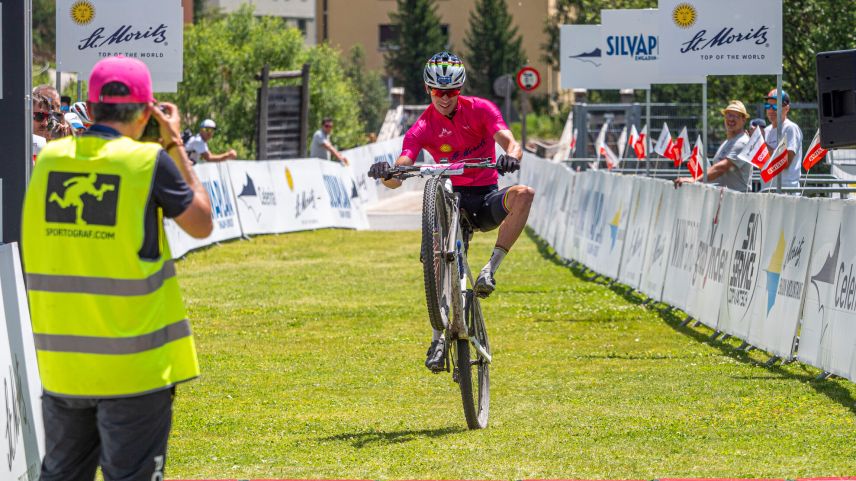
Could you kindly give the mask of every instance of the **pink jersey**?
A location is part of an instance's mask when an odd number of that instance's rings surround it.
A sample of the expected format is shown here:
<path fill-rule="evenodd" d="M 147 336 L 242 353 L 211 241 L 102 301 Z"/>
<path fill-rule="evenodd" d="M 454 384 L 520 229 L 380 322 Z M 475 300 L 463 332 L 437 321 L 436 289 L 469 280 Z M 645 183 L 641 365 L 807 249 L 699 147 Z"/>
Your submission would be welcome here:
<path fill-rule="evenodd" d="M 498 108 L 488 100 L 476 97 L 459 96 L 455 114 L 452 120 L 436 111 L 433 104 L 428 107 L 405 135 L 401 155 L 415 160 L 421 149 L 426 149 L 437 162 L 452 162 L 471 158 L 490 157 L 496 162 L 494 134 L 499 131 L 508 129 Z M 497 184 L 498 174 L 494 169 L 470 169 L 459 175 L 450 177 L 454 186 L 480 186 Z"/>

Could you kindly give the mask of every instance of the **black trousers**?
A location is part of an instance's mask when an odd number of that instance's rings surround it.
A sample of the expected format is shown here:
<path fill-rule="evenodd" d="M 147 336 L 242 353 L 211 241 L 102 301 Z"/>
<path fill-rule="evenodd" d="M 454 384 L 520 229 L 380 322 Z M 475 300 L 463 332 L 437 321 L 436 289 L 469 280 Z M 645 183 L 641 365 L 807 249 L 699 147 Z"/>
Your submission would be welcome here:
<path fill-rule="evenodd" d="M 166 456 L 166 448 L 171 424 L 174 387 L 152 393 L 128 398 L 88 399 L 59 397 L 45 393 L 42 397 L 45 432 L 46 452 L 42 464 L 41 481 L 93 481 L 97 468 L 100 464 L 105 481 L 143 481 L 162 480 Z"/>

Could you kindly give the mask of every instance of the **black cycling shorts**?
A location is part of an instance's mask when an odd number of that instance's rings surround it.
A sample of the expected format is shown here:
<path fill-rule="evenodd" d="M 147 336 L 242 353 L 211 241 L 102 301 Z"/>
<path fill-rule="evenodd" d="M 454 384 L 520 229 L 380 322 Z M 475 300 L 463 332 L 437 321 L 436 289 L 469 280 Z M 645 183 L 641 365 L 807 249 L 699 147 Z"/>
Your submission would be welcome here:
<path fill-rule="evenodd" d="M 481 231 L 489 231 L 498 227 L 509 213 L 506 207 L 506 197 L 509 187 L 499 190 L 498 186 L 494 185 L 453 187 L 453 191 L 460 194 L 460 207 L 468 213 L 476 228 Z"/>

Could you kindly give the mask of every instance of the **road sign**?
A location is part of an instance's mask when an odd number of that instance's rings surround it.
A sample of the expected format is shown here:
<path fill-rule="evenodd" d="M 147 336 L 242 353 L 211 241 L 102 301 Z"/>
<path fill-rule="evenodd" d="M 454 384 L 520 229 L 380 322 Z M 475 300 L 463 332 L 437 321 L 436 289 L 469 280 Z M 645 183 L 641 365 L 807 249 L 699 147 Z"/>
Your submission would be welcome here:
<path fill-rule="evenodd" d="M 523 90 L 528 91 L 534 91 L 541 83 L 540 73 L 535 68 L 527 66 L 521 69 L 517 74 L 516 78 L 518 86 Z"/>
<path fill-rule="evenodd" d="M 513 90 L 514 85 L 514 81 L 511 74 L 506 74 L 499 77 L 494 81 L 493 86 L 494 93 L 498 96 L 503 97 L 510 95 Z"/>

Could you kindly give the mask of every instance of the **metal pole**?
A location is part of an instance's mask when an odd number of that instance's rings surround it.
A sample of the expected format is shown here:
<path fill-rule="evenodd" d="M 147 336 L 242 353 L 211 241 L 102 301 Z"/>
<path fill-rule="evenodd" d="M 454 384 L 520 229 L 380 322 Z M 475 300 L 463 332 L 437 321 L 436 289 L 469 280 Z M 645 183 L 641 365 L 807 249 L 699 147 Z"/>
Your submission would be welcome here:
<path fill-rule="evenodd" d="M 708 149 L 708 121 L 707 117 L 708 99 L 708 88 L 707 79 L 705 75 L 702 93 L 703 100 L 702 107 L 702 128 L 703 148 Z M 700 152 L 702 158 L 703 178 L 703 183 L 708 183 L 708 171 L 706 158 L 706 152 Z"/>
<path fill-rule="evenodd" d="M 645 161 L 646 171 L 646 176 L 650 176 L 650 158 L 651 144 L 650 140 L 652 128 L 651 123 L 651 87 L 649 84 L 649 87 L 646 91 L 646 123 L 648 127 L 648 135 L 646 135 L 645 143 L 646 147 L 645 149 L 646 155 Z"/>
<path fill-rule="evenodd" d="M 80 74 L 78 74 L 77 81 L 76 80 L 77 88 L 77 100 L 78 102 L 82 101 L 81 98 L 81 85 Z"/>
<path fill-rule="evenodd" d="M 526 119 L 527 115 L 527 109 L 526 102 L 527 98 L 527 93 L 521 91 L 521 111 L 522 115 L 521 124 L 521 136 L 522 146 L 525 151 L 526 147 L 527 131 L 526 127 L 527 125 Z"/>
<path fill-rule="evenodd" d="M 61 95 L 62 90 L 61 87 L 61 73 L 57 68 L 55 76 L 56 88 L 57 92 Z"/>
<path fill-rule="evenodd" d="M 777 77 L 777 139 L 777 143 L 781 142 L 782 138 L 783 125 L 782 124 L 783 120 L 782 115 L 783 106 L 782 101 L 782 76 L 780 73 Z M 776 184 L 777 192 L 782 193 L 782 179 L 781 174 L 776 176 Z M 801 159 L 794 158 L 794 161 L 799 162 Z M 773 146 L 774 150 L 778 146 Z"/>

